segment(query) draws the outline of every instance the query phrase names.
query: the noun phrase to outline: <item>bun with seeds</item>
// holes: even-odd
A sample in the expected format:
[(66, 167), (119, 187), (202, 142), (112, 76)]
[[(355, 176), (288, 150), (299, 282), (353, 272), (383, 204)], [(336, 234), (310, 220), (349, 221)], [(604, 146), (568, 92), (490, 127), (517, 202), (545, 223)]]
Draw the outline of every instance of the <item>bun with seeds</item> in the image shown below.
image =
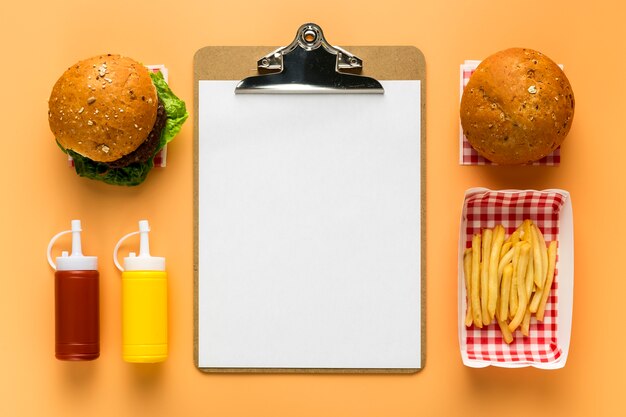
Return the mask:
[(538, 160), (551, 153), (561, 145), (570, 130), (574, 114), (575, 101), (571, 86), (566, 76), (559, 66), (542, 53), (530, 49), (512, 48), (492, 55), (481, 62), (471, 77), (463, 92), (460, 109), (461, 122), (464, 135), (472, 146), (479, 154), (495, 163), (504, 165), (524, 164)]
[(160, 73), (152, 73), (143, 65), (132, 59), (118, 55), (107, 54), (94, 57), (81, 61), (68, 68), (55, 84), (50, 97), (48, 117), (50, 126), (59, 146), (74, 159), (76, 170), (79, 175), (117, 185), (137, 185), (144, 181), (153, 164), (154, 157), (178, 132), (188, 116), (184, 102), (177, 98), (171, 91)]

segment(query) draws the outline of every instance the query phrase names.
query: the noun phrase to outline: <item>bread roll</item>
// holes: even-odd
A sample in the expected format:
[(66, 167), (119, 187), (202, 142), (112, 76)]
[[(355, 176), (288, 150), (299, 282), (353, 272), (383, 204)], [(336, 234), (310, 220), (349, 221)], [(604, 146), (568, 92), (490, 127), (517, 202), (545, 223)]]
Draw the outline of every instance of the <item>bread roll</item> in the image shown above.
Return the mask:
[(482, 156), (498, 164), (524, 164), (541, 159), (560, 146), (570, 130), (574, 114), (575, 101), (571, 86), (566, 76), (559, 66), (542, 53), (530, 49), (512, 48), (490, 56), (480, 63), (463, 92), (460, 110), (461, 122), (464, 134), (471, 145)]
[(116, 55), (101, 55), (78, 62), (68, 69), (54, 85), (49, 101), (49, 124), (59, 144), (95, 161), (104, 162), (114, 161), (134, 151), (144, 142), (154, 126), (157, 114), (158, 99), (156, 89), (145, 66), (129, 58)]

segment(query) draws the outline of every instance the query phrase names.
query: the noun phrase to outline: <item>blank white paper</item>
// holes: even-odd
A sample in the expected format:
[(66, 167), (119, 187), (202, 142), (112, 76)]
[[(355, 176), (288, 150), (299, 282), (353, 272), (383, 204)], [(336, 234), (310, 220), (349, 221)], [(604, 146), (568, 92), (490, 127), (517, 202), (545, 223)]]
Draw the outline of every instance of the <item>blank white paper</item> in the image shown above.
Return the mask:
[(257, 368), (421, 368), (421, 282), (420, 81), (385, 81), (385, 95), (234, 95), (236, 81), (204, 81), (199, 82), (199, 141), (198, 230), (199, 257), (198, 346), (200, 367)]

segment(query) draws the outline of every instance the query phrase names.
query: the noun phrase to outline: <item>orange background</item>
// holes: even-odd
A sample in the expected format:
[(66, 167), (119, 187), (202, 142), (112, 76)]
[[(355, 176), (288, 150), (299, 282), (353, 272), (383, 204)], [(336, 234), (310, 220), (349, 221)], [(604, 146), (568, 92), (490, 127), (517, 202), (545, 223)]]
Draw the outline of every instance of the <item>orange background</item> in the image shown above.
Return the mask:
[[(272, 0), (250, 2), (182, 1), (95, 1), (31, 2), (24, 0), (4, 4), (0, 13), (0, 72), (1, 180), (0, 227), (0, 416), (182, 416), (205, 415), (236, 416), (352, 416), (477, 415), (521, 415), (531, 409), (539, 415), (614, 415), (626, 412), (620, 378), (626, 371), (623, 355), (626, 339), (620, 314), (626, 290), (623, 237), (626, 233), (623, 161), (626, 149), (624, 130), (626, 83), (626, 7), (622, 1), (528, 0), (523, 2), (390, 0), (384, 2), (328, 1), (288, 2)], [(310, 20), (321, 25), (330, 42), (339, 45), (415, 45), (424, 52), (427, 64), (427, 358), (425, 370), (415, 375), (204, 375), (193, 365), (192, 185), (192, 119), (169, 148), (168, 168), (154, 171), (139, 188), (117, 188), (79, 178), (67, 166), (47, 127), (47, 99), (55, 79), (74, 61), (104, 52), (118, 52), (148, 63), (164, 63), (169, 67), (171, 88), (193, 108), (192, 58), (195, 50), (207, 45), (269, 45), (290, 43), (298, 26)], [(563, 188), (572, 192), (576, 240), (574, 313), (570, 355), (565, 368), (557, 371), (489, 369), (475, 370), (462, 366), (457, 339), (457, 249), (458, 223), (464, 189), (476, 186), (495, 188)], [(563, 147), (561, 167), (463, 167), (458, 165), (459, 64), (465, 59), (478, 59), (510, 46), (534, 47), (563, 65), (575, 92), (577, 108), (572, 129)], [(119, 236), (134, 230), (142, 217), (151, 220), (153, 254), (167, 256), (170, 279), (170, 358), (159, 366), (128, 365), (121, 360), (120, 277), (109, 256)], [(91, 363), (68, 363), (54, 360), (54, 318), (53, 273), (45, 260), (45, 248), (52, 234), (67, 229), (71, 218), (83, 219), (85, 253), (101, 256), (101, 358)]]

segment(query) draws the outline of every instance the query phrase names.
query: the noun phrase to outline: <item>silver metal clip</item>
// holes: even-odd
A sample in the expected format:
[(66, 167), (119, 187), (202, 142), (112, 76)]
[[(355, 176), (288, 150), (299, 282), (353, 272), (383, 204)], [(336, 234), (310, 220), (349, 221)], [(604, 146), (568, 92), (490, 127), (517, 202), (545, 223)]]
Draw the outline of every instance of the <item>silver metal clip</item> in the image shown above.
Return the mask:
[(308, 23), (301, 26), (298, 30), (295, 38), (288, 46), (280, 48), (268, 54), (257, 61), (257, 66), (260, 71), (274, 71), (268, 74), (249, 77), (239, 82), (235, 90), (236, 94), (269, 93), (281, 94), (288, 93), (350, 93), (383, 94), (384, 90), (381, 84), (373, 78), (359, 75), (341, 72), (346, 70), (357, 71), (362, 69), (363, 62), (360, 58), (338, 47), (332, 46), (327, 42), (320, 27), (313, 23)]

